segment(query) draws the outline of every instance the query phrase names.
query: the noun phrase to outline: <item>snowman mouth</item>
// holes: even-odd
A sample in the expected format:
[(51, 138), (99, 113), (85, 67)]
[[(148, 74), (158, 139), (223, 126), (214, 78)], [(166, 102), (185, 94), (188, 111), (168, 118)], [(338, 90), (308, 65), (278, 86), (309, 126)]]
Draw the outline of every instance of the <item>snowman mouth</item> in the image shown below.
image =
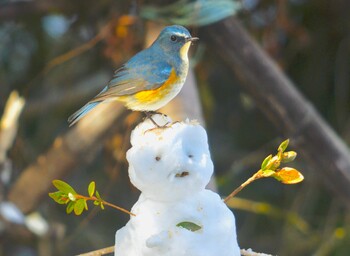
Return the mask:
[(178, 173), (174, 176), (176, 177), (184, 177), (189, 175), (189, 172), (188, 171), (184, 171), (180, 173)]

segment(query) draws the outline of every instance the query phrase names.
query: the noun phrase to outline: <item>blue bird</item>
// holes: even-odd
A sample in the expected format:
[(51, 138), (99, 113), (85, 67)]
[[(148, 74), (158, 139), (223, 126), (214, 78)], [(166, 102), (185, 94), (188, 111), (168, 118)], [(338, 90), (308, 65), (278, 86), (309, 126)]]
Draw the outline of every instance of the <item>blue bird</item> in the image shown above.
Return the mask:
[(154, 112), (164, 106), (176, 96), (180, 91), (186, 79), (189, 65), (188, 56), (188, 51), (192, 42), (198, 40), (197, 36), (193, 38), (187, 29), (178, 25), (172, 25), (164, 28), (151, 46), (138, 53), (116, 71), (113, 77), (104, 89), (96, 96), (80, 109), (68, 118), (70, 126), (74, 124), (78, 121), (100, 103), (116, 100), (124, 103), (127, 108), (135, 111)]

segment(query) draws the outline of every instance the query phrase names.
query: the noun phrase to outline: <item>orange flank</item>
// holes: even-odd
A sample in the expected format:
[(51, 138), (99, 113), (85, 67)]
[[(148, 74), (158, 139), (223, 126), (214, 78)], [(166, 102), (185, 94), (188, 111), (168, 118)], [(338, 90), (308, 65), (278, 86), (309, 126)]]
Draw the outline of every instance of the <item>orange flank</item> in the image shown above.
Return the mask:
[(176, 73), (174, 68), (172, 70), (168, 79), (165, 83), (156, 89), (146, 90), (139, 92), (134, 95), (135, 99), (137, 100), (139, 104), (144, 104), (142, 103), (148, 104), (157, 101), (161, 101), (164, 97), (170, 93), (173, 88), (173, 84), (174, 85), (178, 82), (179, 78)]

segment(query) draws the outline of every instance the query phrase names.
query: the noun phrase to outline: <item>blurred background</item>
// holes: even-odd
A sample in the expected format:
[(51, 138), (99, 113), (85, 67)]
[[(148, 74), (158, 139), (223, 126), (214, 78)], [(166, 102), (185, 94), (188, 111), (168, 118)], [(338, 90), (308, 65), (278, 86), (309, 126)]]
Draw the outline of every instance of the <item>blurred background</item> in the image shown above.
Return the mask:
[[(129, 112), (117, 104), (114, 117), (105, 124), (103, 116), (87, 126), (68, 128), (67, 118), (100, 91), (112, 76), (114, 70), (143, 48), (153, 28), (176, 22), (186, 24), (194, 37), (206, 31), (199, 26), (208, 25), (234, 14), (245, 29), (291, 80), (322, 116), (339, 135), (347, 145), (350, 141), (350, 2), (346, 0), (284, 0), (198, 1), (212, 8), (199, 23), (181, 16), (175, 11), (195, 1), (182, 0), (169, 7), (166, 13), (176, 18), (167, 21), (158, 11), (168, 5), (163, 1), (120, 0), (89, 1), (0, 0), (0, 116), (4, 114), (6, 105), (12, 92), (16, 90), (25, 102), (22, 112), (14, 123), (9, 133), (2, 125), (2, 144), (11, 137), (0, 160), (0, 255), (74, 255), (114, 245), (114, 233), (128, 221), (129, 216), (110, 208), (103, 211), (91, 205), (89, 211), (79, 216), (65, 214), (65, 206), (56, 204), (46, 193), (56, 191), (50, 181), (56, 178), (65, 180), (81, 193), (86, 195), (89, 182), (94, 180), (101, 195), (106, 200), (128, 209), (136, 202), (139, 192), (129, 183), (125, 153), (129, 146), (130, 132), (142, 118), (142, 114)], [(305, 181), (293, 186), (284, 185), (272, 179), (258, 180), (239, 193), (233, 207), (236, 218), (239, 243), (241, 247), (275, 255), (347, 255), (350, 250), (350, 214), (343, 201), (326, 186), (316, 169), (300, 153), (293, 165), (305, 175)], [(196, 81), (203, 121), (207, 129), (215, 171), (218, 192), (223, 198), (258, 170), (263, 159), (275, 150), (284, 139), (281, 133), (266, 117), (250, 95), (239, 86), (239, 81), (205, 40), (201, 40), (191, 48), (190, 57)], [(216, 9), (211, 7), (221, 4), (232, 8)], [(290, 149), (298, 151), (291, 140)], [(104, 124), (107, 128), (95, 133)], [(114, 115), (114, 111), (108, 111), (108, 115)]]

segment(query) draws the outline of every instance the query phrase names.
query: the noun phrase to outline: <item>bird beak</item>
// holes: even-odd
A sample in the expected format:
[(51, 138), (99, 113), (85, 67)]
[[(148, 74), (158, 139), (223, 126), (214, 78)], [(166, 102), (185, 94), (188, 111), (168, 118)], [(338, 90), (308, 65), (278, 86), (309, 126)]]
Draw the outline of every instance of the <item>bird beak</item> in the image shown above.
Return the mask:
[(199, 40), (199, 38), (197, 37), (188, 37), (185, 39), (187, 43), (188, 42), (190, 41), (193, 42)]

